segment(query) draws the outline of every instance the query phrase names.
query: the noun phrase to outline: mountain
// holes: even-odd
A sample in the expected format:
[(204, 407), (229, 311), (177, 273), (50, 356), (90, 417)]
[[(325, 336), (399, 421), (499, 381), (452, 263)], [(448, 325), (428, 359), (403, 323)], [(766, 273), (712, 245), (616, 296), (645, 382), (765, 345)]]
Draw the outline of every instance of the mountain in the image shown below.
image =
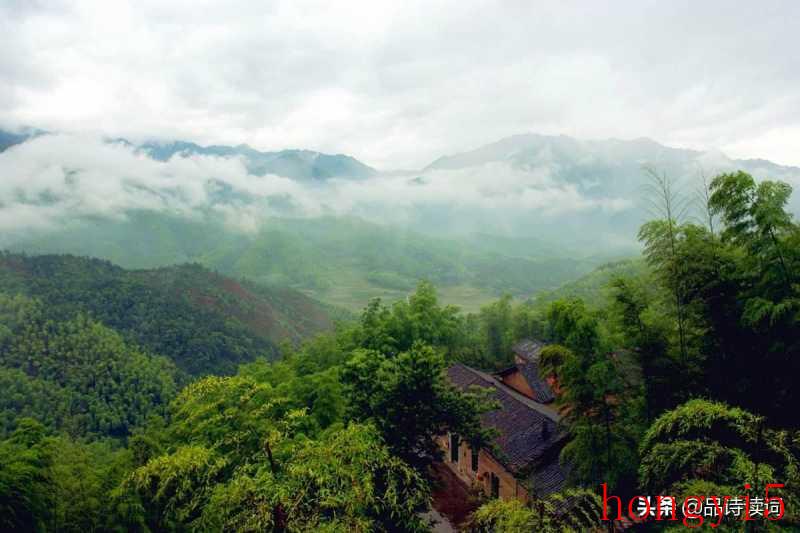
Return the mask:
[(33, 253), (75, 253), (108, 259), (126, 268), (151, 268), (185, 262), (197, 262), (230, 276), (247, 279), (265, 286), (299, 289), (318, 299), (356, 311), (376, 296), (392, 300), (403, 297), (423, 278), (440, 286), (445, 300), (473, 309), (505, 292), (524, 297), (540, 290), (554, 288), (591, 270), (601, 260), (593, 258), (579, 259), (535, 239), (494, 238), (480, 233), (463, 239), (445, 239), (425, 236), (413, 231), (380, 225), (351, 217), (326, 217), (310, 219), (268, 219), (256, 233), (244, 234), (209, 219), (194, 220), (152, 211), (130, 212), (125, 220), (76, 223), (41, 237), (17, 243), (11, 249)]
[(634, 258), (615, 261), (600, 265), (590, 272), (574, 280), (567, 282), (555, 290), (542, 292), (536, 295), (534, 299), (538, 304), (544, 304), (561, 299), (580, 299), (593, 308), (602, 308), (610, 303), (612, 295), (611, 283), (614, 279), (622, 277), (628, 279), (644, 280), (652, 286), (653, 282), (648, 278), (649, 270), (643, 258)]
[[(556, 240), (586, 249), (633, 241), (639, 226), (650, 216), (646, 209), (647, 166), (670, 177), (676, 184), (675, 189), (691, 202), (695, 198), (703, 173), (709, 179), (721, 172), (744, 170), (758, 179), (778, 179), (800, 187), (800, 168), (780, 165), (761, 159), (732, 159), (718, 150), (702, 151), (668, 147), (646, 138), (630, 140), (581, 140), (565, 136), (526, 134), (509, 137), (473, 150), (441, 157), (417, 173), (419, 180), (426, 181), (438, 175), (473, 176), (477, 175), (514, 176), (511, 181), (519, 194), (543, 194), (556, 188), (571, 194), (564, 194), (565, 201), (573, 199), (578, 207), (564, 214), (542, 216), (538, 213), (520, 213), (516, 218), (520, 226), (540, 228), (547, 235), (558, 235)], [(800, 214), (800, 199), (796, 195), (790, 208)], [(472, 216), (485, 225), (486, 220), (477, 213)]]
[(221, 157), (240, 157), (250, 173), (259, 176), (270, 174), (301, 180), (320, 181), (333, 178), (365, 179), (376, 175), (378, 171), (350, 156), (342, 154), (333, 155), (307, 150), (290, 149), (273, 152), (262, 152), (244, 144), (235, 146), (221, 145), (202, 146), (192, 142), (174, 141), (165, 143), (147, 142), (137, 146), (121, 138), (116, 141), (131, 144), (139, 151), (158, 161), (165, 161), (176, 155), (183, 156), (201, 155)]
[(271, 356), (277, 353), (277, 344), (283, 341), (297, 341), (330, 328), (332, 324), (329, 309), (301, 293), (285, 288), (267, 288), (225, 277), (196, 264), (190, 264), (143, 270), (125, 270), (107, 261), (67, 255), (30, 256), (5, 253), (0, 256), (0, 292), (11, 296), (19, 294), (40, 301), (50, 318), (60, 321), (69, 320), (80, 314), (87, 315), (152, 353), (166, 356), (181, 370), (190, 375), (233, 373), (239, 363), (250, 361), (261, 355)]
[[(740, 168), (757, 176), (800, 184), (800, 170), (761, 160), (734, 160), (717, 151), (705, 152), (667, 147), (651, 140), (579, 140), (568, 137), (528, 134), (510, 137), (476, 149), (439, 158), (419, 172), (380, 173), (350, 157), (299, 150), (261, 152), (247, 146), (203, 146), (189, 142), (131, 144), (123, 139), (93, 141), (85, 137), (44, 135), (0, 155), (0, 231), (0, 247), (28, 253), (71, 253), (103, 258), (125, 267), (146, 270), (193, 261), (227, 275), (269, 286), (297, 289), (319, 300), (352, 310), (361, 309), (372, 297), (402, 298), (422, 278), (438, 284), (444, 300), (471, 310), (505, 292), (522, 298), (555, 288), (586, 273), (598, 265), (639, 253), (636, 232), (651, 216), (646, 209), (647, 166), (672, 177), (687, 201), (693, 199), (701, 178)], [(223, 164), (215, 158), (240, 158), (249, 170), (249, 175), (237, 164)], [(790, 209), (800, 212), (795, 198)]]
[(43, 134), (45, 132), (41, 130), (27, 128), (29, 129), (24, 129), (19, 132), (13, 132), (0, 129), (0, 153), (11, 147), (22, 143), (35, 136)]
[[(123, 138), (114, 138), (107, 141), (128, 146), (157, 161), (166, 161), (176, 155), (186, 157), (196, 155), (201, 155), (228, 158), (241, 158), (250, 173), (259, 176), (270, 174), (306, 181), (322, 181), (333, 178), (365, 179), (377, 175), (378, 171), (354, 158), (344, 154), (327, 154), (309, 150), (291, 149), (269, 152), (260, 151), (245, 144), (235, 146), (223, 145), (213, 145), (205, 146), (190, 142), (177, 140), (165, 142), (151, 141), (137, 144)], [(47, 132), (30, 128), (18, 133), (0, 129), (0, 152)]]
[(491, 163), (504, 163), (514, 168), (530, 172), (538, 168), (548, 168), (555, 172), (558, 179), (565, 182), (579, 184), (587, 192), (596, 194), (616, 189), (627, 190), (640, 184), (643, 166), (651, 166), (659, 170), (676, 172), (675, 178), (693, 177), (700, 170), (712, 175), (715, 171), (735, 168), (758, 174), (766, 173), (782, 178), (797, 178), (800, 173), (800, 168), (780, 165), (761, 159), (733, 159), (718, 150), (703, 151), (669, 147), (647, 138), (628, 140), (611, 139), (601, 140), (582, 140), (562, 135), (556, 136), (533, 134), (522, 134), (505, 138), (472, 150), (439, 158), (420, 171), (424, 173), (436, 170), (454, 170), (481, 166)]

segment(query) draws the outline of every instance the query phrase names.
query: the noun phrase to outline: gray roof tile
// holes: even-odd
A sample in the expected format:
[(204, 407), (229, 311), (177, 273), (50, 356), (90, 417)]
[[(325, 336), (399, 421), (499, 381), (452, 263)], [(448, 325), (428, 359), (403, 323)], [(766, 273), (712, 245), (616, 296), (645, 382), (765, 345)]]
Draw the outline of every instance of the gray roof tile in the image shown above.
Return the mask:
[(494, 389), (489, 396), (500, 404), (499, 408), (481, 415), (482, 423), (487, 427), (494, 428), (498, 433), (495, 443), (499, 453), (497, 459), (511, 472), (516, 475), (526, 475), (531, 472), (534, 477), (534, 491), (548, 494), (562, 487), (566, 476), (558, 462), (558, 453), (565, 436), (558, 426), (559, 416), (554, 409), (536, 402), (520, 394), (504, 384), (493, 376), (458, 363), (447, 370), (448, 377), (453, 384), (464, 391), (472, 386)]

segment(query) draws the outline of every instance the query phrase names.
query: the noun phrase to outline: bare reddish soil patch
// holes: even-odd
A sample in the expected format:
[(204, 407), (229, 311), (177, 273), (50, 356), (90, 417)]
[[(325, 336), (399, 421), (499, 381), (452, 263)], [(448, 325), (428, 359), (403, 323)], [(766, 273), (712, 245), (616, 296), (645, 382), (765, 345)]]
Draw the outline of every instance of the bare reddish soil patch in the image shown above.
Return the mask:
[(467, 524), (472, 514), (479, 505), (478, 500), (467, 485), (461, 480), (446, 466), (440, 463), (435, 463), (432, 468), (435, 479), (432, 496), (434, 509), (446, 517), (455, 526), (460, 528)]

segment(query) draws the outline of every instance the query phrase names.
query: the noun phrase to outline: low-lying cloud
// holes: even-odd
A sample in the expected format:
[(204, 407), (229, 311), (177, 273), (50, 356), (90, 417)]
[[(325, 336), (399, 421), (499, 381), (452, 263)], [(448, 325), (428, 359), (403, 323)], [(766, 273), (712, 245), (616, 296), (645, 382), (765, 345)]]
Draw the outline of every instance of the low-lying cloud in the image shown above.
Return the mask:
[(632, 209), (635, 203), (629, 198), (588, 196), (575, 184), (558, 181), (547, 164), (531, 169), (515, 169), (505, 163), (492, 163), (460, 170), (440, 170), (377, 176), (366, 180), (332, 179), (322, 182), (303, 182), (276, 175), (255, 176), (249, 173), (242, 159), (199, 155), (176, 155), (164, 162), (154, 160), (129, 144), (109, 142), (95, 136), (56, 134), (40, 136), (0, 153), (0, 232), (14, 239), (58, 228), (70, 221), (87, 218), (120, 219), (132, 210), (154, 210), (192, 218), (216, 214), (231, 227), (243, 231), (255, 231), (271, 216), (290, 216), (355, 215), (382, 222), (403, 223), (413, 220), (417, 211), (434, 210), (451, 213), (490, 213), (497, 222), (524, 213), (555, 219), (577, 213), (595, 210), (610, 214)]

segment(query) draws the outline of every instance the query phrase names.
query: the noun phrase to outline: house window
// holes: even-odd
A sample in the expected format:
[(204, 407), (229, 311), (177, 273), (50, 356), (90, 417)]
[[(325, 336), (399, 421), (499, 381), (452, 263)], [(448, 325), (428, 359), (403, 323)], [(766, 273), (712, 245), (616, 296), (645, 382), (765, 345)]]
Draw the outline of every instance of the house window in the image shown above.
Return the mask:
[(473, 447), (471, 451), (471, 468), (473, 472), (477, 472), (478, 471), (479, 461), (479, 450), (477, 447)]
[(490, 476), (491, 490), (491, 498), (499, 498), (499, 477), (492, 472)]
[(450, 434), (450, 458), (452, 463), (457, 463), (459, 458), (459, 438), (457, 434)]

